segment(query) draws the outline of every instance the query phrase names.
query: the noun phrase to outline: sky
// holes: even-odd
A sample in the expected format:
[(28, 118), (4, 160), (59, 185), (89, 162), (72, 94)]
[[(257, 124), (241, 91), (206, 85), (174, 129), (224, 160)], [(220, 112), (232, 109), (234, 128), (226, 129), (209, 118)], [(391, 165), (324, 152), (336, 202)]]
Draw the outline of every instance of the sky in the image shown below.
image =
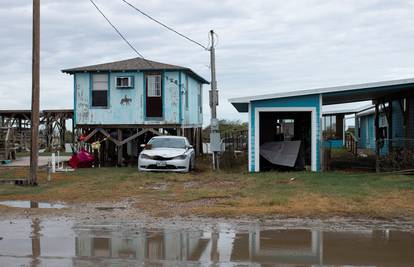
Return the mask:
[[(170, 26), (207, 46), (209, 29), (214, 29), (219, 39), (216, 49), (219, 98), (218, 115), (220, 119), (247, 121), (247, 115), (238, 113), (228, 101), (228, 98), (280, 92), (414, 77), (414, 1), (410, 0), (289, 0), (208, 0), (151, 0), (147, 1), (129, 0), (133, 4)], [(136, 57), (135, 53), (122, 41), (88, 0), (41, 0), (41, 109), (73, 108), (73, 78), (59, 70), (67, 68), (121, 60)], [(31, 46), (32, 0), (0, 0), (0, 109), (30, 109), (31, 89)], [(210, 81), (209, 52), (168, 31), (139, 14), (120, 0), (95, 0), (95, 2), (146, 59), (188, 67)], [(208, 102), (208, 86), (204, 86), (204, 122), (208, 124), (210, 117)]]

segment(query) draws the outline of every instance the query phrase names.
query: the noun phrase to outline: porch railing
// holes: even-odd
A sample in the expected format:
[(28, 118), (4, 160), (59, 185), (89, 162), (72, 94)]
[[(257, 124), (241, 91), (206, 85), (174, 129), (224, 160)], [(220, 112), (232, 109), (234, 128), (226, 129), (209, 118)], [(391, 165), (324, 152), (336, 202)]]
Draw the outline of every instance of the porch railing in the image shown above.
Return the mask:
[(247, 151), (248, 145), (248, 133), (247, 129), (242, 131), (236, 131), (226, 132), (222, 133), (222, 141), (224, 148), (225, 151), (240, 152)]
[(352, 134), (354, 133), (347, 132), (345, 138), (345, 145), (348, 151), (352, 153), (355, 156), (357, 156), (358, 150), (358, 142), (357, 138)]

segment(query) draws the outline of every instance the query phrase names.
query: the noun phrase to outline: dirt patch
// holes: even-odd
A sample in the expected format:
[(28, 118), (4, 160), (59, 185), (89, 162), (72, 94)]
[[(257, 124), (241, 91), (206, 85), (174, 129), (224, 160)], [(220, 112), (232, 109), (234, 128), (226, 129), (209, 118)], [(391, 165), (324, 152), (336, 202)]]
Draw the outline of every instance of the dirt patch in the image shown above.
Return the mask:
[(200, 181), (187, 181), (189, 182), (185, 182), (183, 183), (183, 187), (184, 189), (195, 188), (199, 188), (204, 184)]
[(147, 184), (142, 188), (149, 190), (155, 190), (166, 191), (168, 187), (168, 183), (150, 183), (152, 184)]
[[(210, 166), (203, 168), (199, 166), (197, 172), (185, 174), (165, 173), (138, 173), (135, 168), (107, 168), (81, 169), (71, 173), (57, 173), (52, 175), (52, 180), (49, 184), (46, 179), (46, 174), (42, 169), (39, 173), (39, 187), (5, 185), (0, 186), (0, 200), (29, 200), (54, 203), (61, 202), (80, 210), (89, 205), (99, 216), (109, 212), (105, 210), (98, 210), (94, 207), (117, 207), (126, 202), (126, 210), (114, 209), (112, 210), (124, 214), (137, 212), (169, 217), (178, 215), (187, 216), (195, 215), (200, 216), (229, 217), (251, 216), (257, 218), (268, 216), (322, 217), (341, 216), (372, 218), (386, 218), (414, 217), (414, 180), (412, 176), (389, 174), (367, 174), (330, 172), (320, 173), (298, 172), (272, 172), (252, 174), (237, 170), (230, 172), (221, 171), (216, 173), (209, 170)], [(0, 177), (13, 177), (27, 174), (27, 169), (0, 169)]]

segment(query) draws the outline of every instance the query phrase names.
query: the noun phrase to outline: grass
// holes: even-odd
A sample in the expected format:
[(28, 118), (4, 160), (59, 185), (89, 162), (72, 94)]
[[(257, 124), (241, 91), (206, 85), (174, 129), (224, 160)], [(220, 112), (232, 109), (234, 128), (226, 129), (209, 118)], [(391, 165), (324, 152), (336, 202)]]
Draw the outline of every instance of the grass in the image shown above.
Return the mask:
[[(324, 217), (335, 216), (376, 217), (386, 218), (407, 217), (414, 218), (414, 177), (392, 174), (337, 172), (314, 173), (308, 172), (266, 172), (254, 174), (247, 173), (243, 167), (235, 167), (215, 173), (209, 170), (209, 164), (206, 159), (200, 159), (196, 171), (188, 174), (160, 173), (140, 173), (134, 168), (111, 168), (79, 169), (72, 173), (57, 173), (52, 175), (52, 182), (48, 184), (46, 180), (46, 171), (39, 171), (40, 185), (36, 187), (25, 187), (10, 185), (0, 185), (0, 199), (5, 200), (16, 199), (50, 201), (60, 201), (75, 203), (130, 200), (135, 201), (135, 207), (142, 209), (156, 215), (193, 215), (235, 217), (247, 215), (256, 217), (280, 215), (287, 216), (297, 216)], [(0, 178), (27, 178), (27, 170), (11, 168), (0, 168)]]

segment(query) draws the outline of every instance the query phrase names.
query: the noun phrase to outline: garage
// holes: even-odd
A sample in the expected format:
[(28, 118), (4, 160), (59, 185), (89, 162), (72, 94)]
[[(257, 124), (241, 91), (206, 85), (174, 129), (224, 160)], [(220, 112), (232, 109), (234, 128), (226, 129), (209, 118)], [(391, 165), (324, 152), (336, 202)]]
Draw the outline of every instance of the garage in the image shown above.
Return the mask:
[(259, 111), (259, 137), (260, 155), (259, 162), (261, 170), (271, 170), (275, 169), (282, 170), (298, 170), (311, 169), (312, 158), (311, 153), (312, 149), (311, 130), (312, 111)]
[[(370, 101), (375, 107), (370, 137), (375, 147), (375, 167), (377, 171), (393, 169), (412, 169), (411, 161), (413, 128), (412, 121), (413, 105), (411, 104), (413, 97), (414, 79), (396, 80), (313, 89), (234, 98), (228, 99), (238, 112), (248, 113), (249, 129), (249, 135), (248, 168), (250, 172), (256, 172), (274, 169), (288, 168), (293, 169), (309, 169), (313, 171), (318, 171), (322, 169), (321, 158), (328, 158), (322, 156), (322, 151), (326, 151), (326, 142), (322, 138), (322, 106), (330, 106), (331, 114), (339, 114), (334, 112), (337, 104), (347, 104), (365, 101)], [(330, 118), (329, 125), (341, 134), (333, 137), (343, 145), (343, 118), (338, 120)], [(386, 119), (388, 127), (386, 135), (381, 134), (380, 118)], [(381, 144), (387, 143), (387, 151), (393, 151), (393, 153), (381, 153)], [(325, 130), (324, 137), (333, 138), (332, 133), (327, 134)], [(356, 133), (357, 138), (352, 141), (353, 143), (362, 141)], [(325, 117), (324, 124), (326, 129), (327, 120)], [(324, 170), (328, 167), (324, 160)], [(401, 146), (401, 140), (405, 142)], [(381, 143), (374, 140), (381, 140)], [(354, 153), (359, 153), (356, 149)]]
[(254, 172), (273, 170), (309, 170), (316, 171), (320, 170), (319, 150), (320, 150), (319, 144), (321, 115), (321, 94), (303, 95), (276, 94), (256, 97), (240, 98), (232, 103), (239, 112), (248, 112), (249, 122), (249, 171)]

